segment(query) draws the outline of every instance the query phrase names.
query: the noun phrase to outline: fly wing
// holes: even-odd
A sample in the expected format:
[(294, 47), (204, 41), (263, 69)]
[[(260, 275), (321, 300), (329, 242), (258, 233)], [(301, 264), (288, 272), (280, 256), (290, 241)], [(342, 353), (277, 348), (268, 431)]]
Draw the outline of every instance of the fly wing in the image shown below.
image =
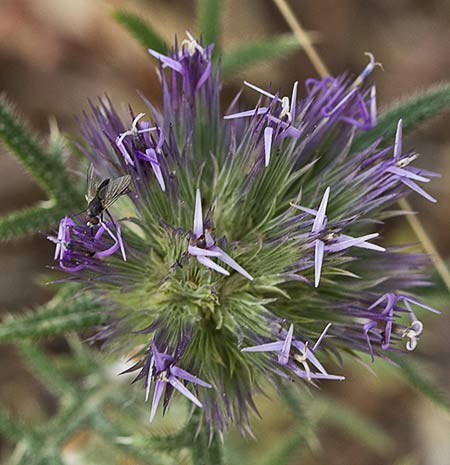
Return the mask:
[(108, 209), (118, 198), (126, 193), (130, 189), (131, 183), (131, 175), (127, 175), (110, 180), (108, 184), (98, 190), (98, 195), (101, 201), (103, 209)]
[(94, 199), (97, 193), (98, 185), (95, 175), (94, 167), (92, 163), (90, 163), (87, 174), (87, 191), (85, 197), (88, 204)]

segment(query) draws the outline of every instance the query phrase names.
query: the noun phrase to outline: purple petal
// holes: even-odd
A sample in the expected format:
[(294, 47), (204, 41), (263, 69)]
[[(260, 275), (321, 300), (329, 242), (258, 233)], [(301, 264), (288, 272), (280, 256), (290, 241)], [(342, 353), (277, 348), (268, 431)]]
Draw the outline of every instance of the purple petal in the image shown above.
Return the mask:
[(337, 242), (330, 245), (326, 246), (326, 250), (332, 252), (338, 252), (346, 249), (352, 247), (359, 247), (384, 252), (385, 248), (365, 241), (378, 237), (379, 235), (378, 233), (374, 233), (370, 234), (356, 238), (349, 236), (345, 235), (341, 235), (337, 238)]
[(201, 402), (179, 381), (172, 375), (169, 375), (168, 379), (170, 384), (183, 395), (196, 405), (201, 408), (203, 407)]
[(222, 253), (211, 250), (205, 249), (204, 249), (194, 246), (188, 245), (188, 250), (189, 254), (196, 256), (205, 256), (220, 257)]
[(367, 308), (370, 310), (371, 310), (377, 306), (387, 298), (387, 294), (385, 294), (382, 296), (376, 301)]
[(273, 132), (273, 128), (269, 127), (266, 127), (264, 131), (264, 138), (265, 158), (265, 164), (266, 168), (269, 165), (271, 152), (272, 140)]
[(291, 203), (290, 205), (295, 208), (302, 211), (315, 216), (317, 215), (317, 210), (312, 209), (304, 207), (300, 205), (298, 205)]
[(393, 167), (389, 167), (386, 171), (397, 175), (402, 177), (406, 177), (417, 181), (424, 182), (429, 182), (430, 180), (429, 179), (422, 176), (416, 174), (408, 170), (400, 168), (396, 166), (391, 166)]
[(148, 49), (149, 53), (160, 61), (165, 66), (167, 66), (177, 72), (181, 74), (183, 74), (184, 70), (182, 65), (177, 61), (171, 58), (161, 54), (151, 49)]
[(302, 378), (307, 379), (308, 379), (308, 377), (312, 379), (318, 379), (337, 380), (345, 380), (344, 376), (335, 375), (331, 375), (327, 373), (309, 373), (309, 374), (305, 371), (298, 368), (296, 368), (292, 371), (298, 376)]
[(203, 224), (202, 207), (201, 198), (201, 194), (199, 189), (197, 189), (196, 194), (196, 201), (195, 206), (194, 219), (193, 232), (195, 237), (197, 238), (203, 235), (204, 228)]
[[(311, 349), (307, 348), (306, 350), (307, 360), (311, 362), (321, 373), (325, 374), (327, 373), (325, 369), (321, 363), (314, 354)], [(296, 348), (302, 353), (304, 353), (305, 349), (305, 344), (301, 341), (296, 340), (294, 339), (292, 343), (292, 345)]]
[(375, 127), (377, 123), (377, 115), (376, 94), (376, 87), (372, 85), (370, 95), (370, 119), (372, 127)]
[(403, 301), (411, 303), (419, 306), (436, 314), (441, 314), (441, 312), (429, 306), (424, 304), (416, 299), (411, 297), (403, 296), (402, 299)]
[(326, 327), (324, 329), (319, 337), (311, 350), (312, 350), (313, 353), (318, 348), (326, 334), (328, 330), (332, 325), (331, 323), (328, 323)]
[(272, 99), (276, 99), (277, 101), (281, 102), (281, 99), (272, 94), (265, 90), (255, 85), (248, 82), (249, 81), (244, 81), (244, 85), (267, 97)]
[(250, 280), (253, 280), (253, 277), (235, 261), (219, 247), (216, 246), (212, 248), (212, 250), (220, 252), (221, 255), (220, 255), (219, 259), (241, 274), (245, 277)]
[(409, 179), (402, 177), (404, 178), (400, 178), (400, 181), (407, 186), (431, 202), (435, 203), (438, 201), (415, 183)]
[(401, 118), (398, 122), (397, 127), (394, 146), (394, 160), (399, 160), (402, 153), (402, 120)]
[(288, 361), (292, 342), (294, 326), (295, 325), (291, 324), (288, 331), (286, 338), (283, 342), (283, 345), (281, 350), (278, 356), (278, 362), (282, 365), (286, 365)]
[(155, 360), (154, 357), (151, 357), (151, 360), (149, 364), (148, 374), (147, 375), (146, 381), (145, 402), (149, 401), (148, 400), (150, 391), (152, 377), (153, 373), (153, 369), (155, 364)]
[(273, 352), (273, 351), (277, 352), (282, 350), (284, 343), (284, 341), (279, 341), (275, 342), (269, 343), (253, 346), (241, 349), (242, 352)]
[(312, 231), (312, 233), (316, 233), (320, 232), (323, 228), (325, 220), (326, 214), (326, 210), (329, 196), (330, 192), (330, 187), (327, 187), (327, 188), (322, 198), (321, 203), (318, 210), (317, 215), (313, 224)]
[(315, 247), (315, 287), (317, 288), (319, 285), (323, 261), (324, 251), (324, 243), (320, 240), (318, 239), (314, 242), (316, 242)]
[(153, 355), (157, 370), (157, 372), (163, 372), (166, 367), (166, 365), (162, 356), (163, 354), (160, 353), (157, 348), (154, 342), (152, 340), (151, 345), (151, 347)]
[(260, 115), (265, 113), (269, 110), (268, 109), (267, 107), (259, 107), (254, 109), (227, 115), (224, 116), (224, 119), (228, 120), (231, 119), (235, 119), (245, 117), (252, 117), (256, 115)]
[(212, 385), (204, 381), (184, 370), (178, 367), (174, 366), (173, 365), (170, 369), (171, 374), (177, 377), (185, 380), (199, 385), (208, 388), (212, 388)]
[(160, 167), (156, 153), (154, 149), (150, 148), (145, 150), (146, 155), (155, 159), (157, 163), (151, 162), (151, 166), (155, 175), (160, 186), (162, 191), (165, 192), (165, 184)]
[(134, 163), (132, 159), (128, 153), (123, 141), (126, 136), (129, 135), (129, 132), (125, 132), (117, 137), (115, 140), (115, 143), (117, 147), (123, 156), (124, 158), (126, 163), (132, 165), (130, 166), (134, 166)]
[(296, 81), (293, 86), (290, 103), (290, 110), (291, 118), (294, 123), (295, 120), (295, 116), (297, 99), (298, 81)]
[(157, 380), (156, 383), (153, 398), (150, 416), (149, 422), (152, 423), (156, 413), (157, 408), (159, 404), (162, 394), (164, 388), (165, 382), (161, 380)]
[(195, 91), (197, 92), (205, 83), (207, 81), (211, 74), (212, 68), (212, 62), (213, 61), (209, 60), (205, 69), (205, 70), (198, 81), (196, 85)]
[(231, 275), (230, 274), (229, 272), (219, 265), (214, 262), (210, 259), (206, 257), (202, 256), (197, 256), (197, 261), (203, 265), (216, 271), (227, 276)]

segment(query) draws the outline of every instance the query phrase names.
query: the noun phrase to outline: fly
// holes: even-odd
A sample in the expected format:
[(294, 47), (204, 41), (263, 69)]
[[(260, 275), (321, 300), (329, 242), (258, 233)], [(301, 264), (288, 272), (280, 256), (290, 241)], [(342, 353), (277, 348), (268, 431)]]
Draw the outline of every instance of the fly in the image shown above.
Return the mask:
[(98, 225), (102, 220), (103, 212), (107, 210), (119, 197), (125, 194), (130, 190), (131, 182), (131, 176), (129, 175), (122, 176), (114, 179), (106, 179), (100, 182), (95, 177), (93, 164), (91, 163), (88, 170), (87, 181), (87, 192), (85, 196), (87, 202), (88, 202), (86, 219), (89, 225)]

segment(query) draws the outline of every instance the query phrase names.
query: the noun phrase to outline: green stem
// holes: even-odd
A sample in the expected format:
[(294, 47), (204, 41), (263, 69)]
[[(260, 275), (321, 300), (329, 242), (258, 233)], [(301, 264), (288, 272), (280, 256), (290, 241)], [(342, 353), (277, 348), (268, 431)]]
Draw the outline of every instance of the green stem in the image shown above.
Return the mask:
[(196, 411), (192, 416), (190, 421), (186, 430), (192, 439), (191, 445), (192, 457), (192, 461), (193, 465), (223, 465), (223, 445), (217, 433), (214, 433), (210, 441), (209, 429), (203, 424), (202, 425), (201, 412)]

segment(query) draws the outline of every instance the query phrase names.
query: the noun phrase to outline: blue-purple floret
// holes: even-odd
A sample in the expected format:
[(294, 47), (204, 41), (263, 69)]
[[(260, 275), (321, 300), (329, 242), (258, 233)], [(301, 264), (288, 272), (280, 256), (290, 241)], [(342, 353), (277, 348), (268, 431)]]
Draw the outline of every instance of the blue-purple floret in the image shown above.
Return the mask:
[[(413, 191), (432, 202), (437, 201), (417, 183), (427, 183), (437, 174), (411, 166), (417, 154), (403, 151), (401, 119), (392, 146), (380, 139), (356, 154), (351, 151), (354, 135), (377, 125), (376, 89), (365, 82), (377, 64), (370, 53), (368, 65), (359, 76), (306, 80), (302, 99), (297, 81), (287, 97), (247, 82), (248, 96), (260, 94), (258, 102), (250, 108), (239, 106), (239, 97), (221, 114), (219, 68), (212, 64), (212, 45), (204, 47), (189, 36), (166, 55), (149, 50), (158, 61), (163, 97), (161, 112), (143, 97), (148, 112), (136, 114), (131, 108), (120, 117), (108, 98), (102, 99), (80, 123), (85, 143), (79, 147), (95, 168), (98, 179), (131, 175), (132, 191), (127, 194), (135, 209), (134, 218), (111, 218), (93, 226), (77, 215), (63, 217), (57, 235), (48, 238), (55, 243), (57, 268), (95, 287), (107, 282), (124, 295), (140, 281), (143, 287), (155, 282), (141, 308), (120, 309), (111, 298), (111, 328), (100, 331), (110, 338), (125, 331), (146, 338), (146, 349), (133, 369), (141, 369), (136, 380), (145, 379), (146, 400), (152, 399), (150, 422), (162, 400), (165, 412), (175, 390), (203, 411), (206, 424), (222, 433), (232, 420), (240, 431), (249, 433), (249, 410), (257, 411), (253, 401), (258, 373), (277, 386), (285, 379), (320, 380), (341, 380), (345, 377), (328, 373), (320, 359), (330, 353), (339, 357), (339, 349), (385, 357), (402, 344), (414, 351), (424, 326), (414, 313), (420, 308), (437, 311), (417, 300), (408, 289), (429, 284), (422, 270), (428, 261), (423, 254), (407, 253), (400, 248), (380, 246), (377, 226), (390, 216), (388, 209), (401, 197)], [(205, 308), (180, 314), (174, 320), (165, 308), (158, 314), (151, 313), (151, 296), (158, 291), (167, 300), (171, 283), (207, 290), (221, 318), (212, 323)], [(286, 312), (286, 299), (272, 298), (274, 289), (284, 296), (302, 292), (295, 311)], [(210, 353), (191, 353), (204, 342), (221, 345), (220, 358), (208, 358)], [(265, 183), (280, 182), (277, 196), (269, 199), (270, 205), (261, 204)], [(227, 305), (239, 291), (252, 310), (227, 310)], [(248, 233), (245, 223), (258, 208), (265, 213)], [(136, 311), (152, 317), (140, 326), (136, 321)], [(160, 256), (156, 270), (149, 267), (149, 256)], [(285, 178), (270, 178), (277, 169), (285, 169)], [(276, 259), (288, 247), (282, 267)], [(228, 182), (214, 190), (222, 175)], [(142, 230), (137, 236), (129, 224)], [(162, 277), (157, 272), (167, 264)], [(167, 255), (176, 256), (169, 265)]]

